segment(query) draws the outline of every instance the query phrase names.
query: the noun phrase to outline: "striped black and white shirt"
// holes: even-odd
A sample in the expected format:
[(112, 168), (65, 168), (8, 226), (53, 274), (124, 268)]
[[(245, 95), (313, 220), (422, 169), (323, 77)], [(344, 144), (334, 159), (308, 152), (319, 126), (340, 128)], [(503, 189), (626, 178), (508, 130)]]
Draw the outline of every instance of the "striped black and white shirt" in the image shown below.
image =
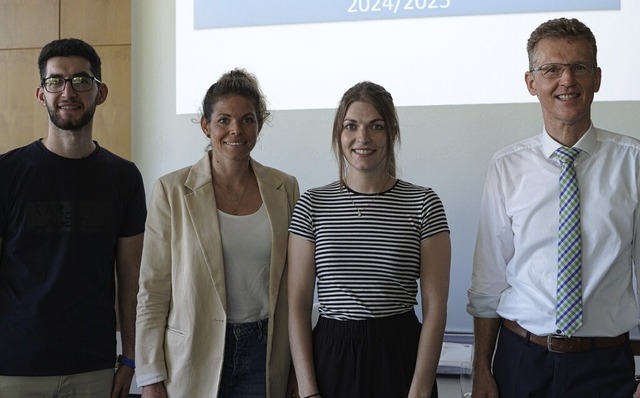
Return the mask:
[(433, 190), (398, 180), (392, 188), (379, 194), (361, 194), (344, 187), (337, 181), (325, 186), (308, 190), (300, 198), (295, 207), (289, 232), (315, 243), (315, 258), (320, 314), (328, 318), (339, 320), (361, 320), (374, 317), (383, 317), (404, 313), (413, 309), (416, 304), (417, 284), (420, 274), (421, 241), (437, 233), (449, 231), (444, 208), (440, 199)]

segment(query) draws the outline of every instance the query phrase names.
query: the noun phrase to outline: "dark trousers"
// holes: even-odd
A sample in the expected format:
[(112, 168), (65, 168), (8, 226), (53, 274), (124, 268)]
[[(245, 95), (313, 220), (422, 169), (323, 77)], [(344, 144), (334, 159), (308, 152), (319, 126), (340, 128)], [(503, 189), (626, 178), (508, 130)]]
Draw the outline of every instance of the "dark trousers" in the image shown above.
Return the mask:
[[(338, 321), (321, 317), (313, 332), (313, 350), (318, 386), (323, 398), (406, 398), (408, 394), (414, 372), (421, 326), (413, 311), (401, 315), (358, 321)], [(434, 381), (432, 397), (437, 398), (437, 387)]]
[(629, 342), (620, 347), (595, 350), (579, 353), (551, 353), (545, 348), (530, 342), (506, 329), (501, 328), (493, 364), (493, 372), (498, 385), (500, 397), (507, 398), (630, 398), (635, 390), (635, 363)]

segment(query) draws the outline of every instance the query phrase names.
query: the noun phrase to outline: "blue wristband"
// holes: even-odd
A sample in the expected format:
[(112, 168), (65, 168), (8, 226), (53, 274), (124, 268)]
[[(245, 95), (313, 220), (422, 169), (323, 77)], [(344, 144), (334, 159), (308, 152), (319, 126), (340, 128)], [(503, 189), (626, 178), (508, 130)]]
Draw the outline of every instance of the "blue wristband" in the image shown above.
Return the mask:
[(119, 355), (117, 359), (117, 362), (120, 364), (128, 367), (135, 370), (135, 361), (132, 359), (128, 358), (123, 355)]

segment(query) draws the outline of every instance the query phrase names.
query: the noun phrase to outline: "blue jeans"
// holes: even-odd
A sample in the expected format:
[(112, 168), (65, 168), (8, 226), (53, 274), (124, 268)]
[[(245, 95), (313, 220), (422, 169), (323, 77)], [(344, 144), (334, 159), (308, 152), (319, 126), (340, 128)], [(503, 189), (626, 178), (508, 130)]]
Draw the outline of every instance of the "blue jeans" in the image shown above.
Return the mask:
[(268, 319), (257, 322), (234, 324), (228, 324), (226, 328), (226, 336), (222, 374), (218, 398), (233, 398), (266, 397), (266, 351), (268, 327)]

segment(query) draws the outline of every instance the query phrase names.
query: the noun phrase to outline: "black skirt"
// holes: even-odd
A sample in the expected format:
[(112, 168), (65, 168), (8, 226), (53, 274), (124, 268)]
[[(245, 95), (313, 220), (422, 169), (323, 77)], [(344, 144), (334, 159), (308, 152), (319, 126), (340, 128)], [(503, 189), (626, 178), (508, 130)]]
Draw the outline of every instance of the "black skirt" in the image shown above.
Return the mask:
[[(321, 317), (313, 332), (313, 350), (318, 388), (323, 398), (344, 398), (375, 397), (384, 398), (406, 398), (410, 388), (416, 361), (421, 325), (414, 312), (409, 312), (388, 317), (357, 321), (339, 321)], [(432, 396), (437, 398), (437, 387), (434, 381)]]

